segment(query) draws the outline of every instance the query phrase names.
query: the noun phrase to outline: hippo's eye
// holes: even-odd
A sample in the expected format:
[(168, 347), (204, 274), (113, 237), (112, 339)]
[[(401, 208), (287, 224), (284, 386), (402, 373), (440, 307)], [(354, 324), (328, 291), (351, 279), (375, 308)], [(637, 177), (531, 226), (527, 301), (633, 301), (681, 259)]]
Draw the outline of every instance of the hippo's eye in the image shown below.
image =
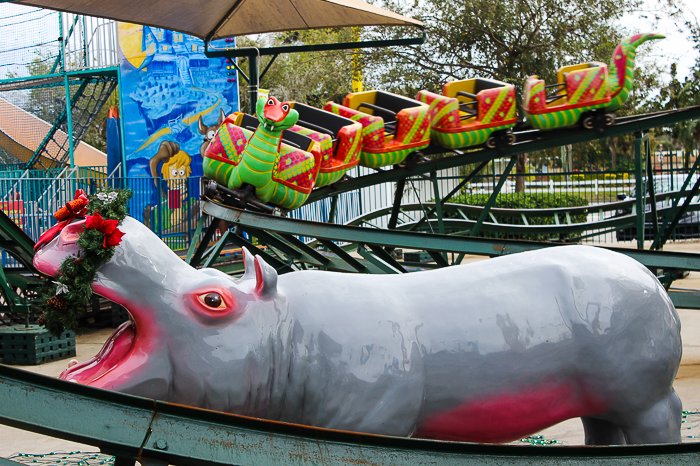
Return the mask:
[(288, 104), (284, 104), (283, 106), (282, 104), (282, 110), (285, 112), (289, 111), (289, 106)]
[(208, 307), (217, 310), (222, 310), (226, 308), (225, 302), (221, 295), (215, 292), (212, 292), (197, 296), (201, 302)]
[(275, 104), (274, 100), (273, 99), (269, 99), (267, 103), (267, 105), (271, 106)]

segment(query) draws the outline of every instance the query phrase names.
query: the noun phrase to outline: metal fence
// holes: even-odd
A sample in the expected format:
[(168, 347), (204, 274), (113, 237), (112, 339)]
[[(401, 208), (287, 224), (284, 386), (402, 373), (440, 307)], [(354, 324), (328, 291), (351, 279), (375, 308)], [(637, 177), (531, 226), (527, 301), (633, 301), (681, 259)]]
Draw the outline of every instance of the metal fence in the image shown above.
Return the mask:
[(0, 39), (4, 45), (0, 47), (0, 79), (19, 78), (29, 75), (47, 75), (58, 72), (61, 53), (65, 56), (66, 69), (70, 71), (117, 66), (118, 62), (117, 49), (117, 22), (110, 20), (48, 10), (10, 3), (1, 3), (0, 8), (0, 17), (3, 21), (0, 30)]
[[(18, 178), (0, 174), (0, 207), (34, 240), (55, 223), (53, 213), (72, 199), (77, 188), (91, 194), (104, 185), (116, 188), (130, 188), (134, 193), (129, 205), (130, 214), (148, 226), (174, 250), (185, 250), (189, 245), (201, 214), (199, 199), (202, 192), (204, 179), (199, 177), (172, 180), (146, 177), (130, 178), (109, 178), (104, 167), (84, 167), (64, 170), (52, 177), (45, 177), (47, 172), (25, 171)], [(633, 173), (623, 172), (563, 172), (559, 173), (511, 175), (508, 179), (494, 207), (521, 208), (557, 207), (565, 195), (575, 200), (575, 205), (592, 205), (608, 203), (619, 199), (619, 195), (634, 195), (635, 181)], [(393, 204), (396, 184), (385, 183), (338, 195), (333, 222), (343, 224), (376, 210), (389, 207)], [(434, 180), (428, 176), (420, 176), (407, 179), (402, 199), (402, 204), (420, 204), (438, 199), (456, 187), (464, 177), (455, 170), (438, 173)], [(498, 173), (475, 177), (451, 202), (473, 201), (475, 194), (490, 195), (498, 181)], [(332, 197), (315, 202), (289, 213), (288, 217), (313, 221), (328, 222), (331, 212)], [(683, 170), (668, 169), (655, 173), (656, 192), (678, 190), (687, 175)], [(694, 213), (682, 222), (673, 239), (700, 237), (700, 214)], [(616, 231), (590, 231), (583, 240), (589, 242), (632, 241)], [(418, 220), (428, 209), (420, 209), (416, 211), (401, 213), (399, 223)], [(363, 226), (373, 228), (387, 228), (388, 215), (366, 222)], [(519, 176), (523, 181), (526, 195), (513, 196)], [(359, 176), (371, 173), (368, 169), (360, 167), (350, 175)], [(601, 219), (593, 212), (584, 221), (594, 222)], [(533, 205), (533, 197), (538, 199), (539, 205)]]
[[(636, 196), (636, 181), (634, 172), (622, 171), (554, 171), (556, 172), (513, 174), (508, 177), (493, 207), (512, 209), (548, 209), (560, 207), (587, 206), (601, 205)], [(394, 199), (395, 183), (387, 183), (365, 188), (353, 193), (341, 195), (335, 217), (337, 223), (342, 223), (391, 206)], [(457, 170), (439, 172), (435, 180), (426, 175), (407, 179), (402, 198), (402, 204), (420, 204), (442, 198), (459, 184), (465, 176)], [(489, 174), (476, 176), (449, 201), (455, 203), (482, 204), (493, 191), (500, 177), (499, 165), (497, 161), (491, 165)], [(666, 167), (654, 171), (655, 189), (656, 194), (680, 189), (687, 176), (687, 170)], [(634, 232), (627, 230), (590, 229), (579, 239), (584, 242), (599, 243), (628, 242), (636, 240)], [(700, 214), (695, 212), (685, 215), (670, 240), (700, 238)], [(331, 201), (327, 199), (304, 208), (297, 218), (327, 221)], [(629, 212), (609, 211), (595, 211), (582, 218), (572, 219), (576, 223), (592, 223)], [(399, 222), (415, 222), (430, 209), (421, 205), (420, 209), (411, 212), (400, 211)], [(364, 227), (387, 228), (389, 214), (362, 223)], [(519, 217), (499, 218), (497, 222), (508, 224), (523, 224)], [(365, 168), (361, 168), (351, 176), (360, 176), (373, 173)], [(670, 206), (670, 200), (656, 203), (659, 209)], [(515, 194), (519, 179), (523, 187), (522, 194)], [(534, 220), (546, 224), (552, 222), (553, 218)], [(646, 187), (646, 178), (642, 181)]]
[[(202, 192), (202, 183), (201, 178), (166, 180), (154, 178), (108, 178), (103, 170), (98, 171), (93, 168), (85, 168), (98, 176), (84, 177), (36, 178), (0, 178), (0, 191), (4, 196), (0, 206), (35, 242), (41, 234), (56, 223), (53, 214), (67, 202), (73, 198), (77, 189), (83, 189), (87, 194), (92, 194), (101, 186), (123, 189), (128, 188), (134, 192), (129, 205), (130, 214), (148, 226), (174, 250), (186, 249), (190, 242), (200, 214), (198, 200)], [(5, 256), (2, 263), (7, 263)]]

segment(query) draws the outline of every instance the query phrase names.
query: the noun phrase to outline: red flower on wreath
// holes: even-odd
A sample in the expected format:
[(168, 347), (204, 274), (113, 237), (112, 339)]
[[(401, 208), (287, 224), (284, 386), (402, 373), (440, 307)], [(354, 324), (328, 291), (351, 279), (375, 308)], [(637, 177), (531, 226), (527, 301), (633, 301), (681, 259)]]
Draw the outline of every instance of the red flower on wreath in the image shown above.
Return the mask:
[(104, 220), (98, 212), (91, 216), (89, 214), (86, 218), (85, 227), (87, 229), (95, 229), (103, 233), (104, 236), (103, 247), (114, 247), (120, 243), (124, 233), (117, 228), (118, 224), (118, 220)]

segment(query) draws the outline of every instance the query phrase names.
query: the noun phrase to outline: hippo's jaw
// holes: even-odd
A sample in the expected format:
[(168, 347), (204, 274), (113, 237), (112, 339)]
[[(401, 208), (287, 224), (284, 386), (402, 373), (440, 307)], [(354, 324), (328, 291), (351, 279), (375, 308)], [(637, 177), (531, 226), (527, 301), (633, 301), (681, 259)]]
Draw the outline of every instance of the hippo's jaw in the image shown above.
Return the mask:
[(95, 386), (102, 385), (100, 381), (113, 370), (127, 369), (120, 367), (128, 363), (128, 356), (134, 347), (136, 336), (135, 326), (134, 321), (130, 320), (120, 325), (105, 343), (100, 351), (92, 358), (68, 368), (60, 374), (59, 378), (65, 380), (72, 381), (86, 385), (91, 385)]
[[(97, 355), (81, 363), (71, 366), (61, 374), (59, 378), (97, 387), (121, 391), (127, 391), (136, 384), (154, 377), (153, 371), (148, 370), (151, 361), (159, 358), (159, 351), (154, 348), (154, 340), (159, 335), (158, 327), (154, 323), (156, 316), (152, 315), (141, 302), (145, 299), (131, 290), (125, 291), (102, 273), (105, 268), (115, 268), (110, 262), (100, 268), (93, 284), (93, 288), (96, 293), (126, 307), (129, 311), (130, 317), (129, 321), (123, 324), (111, 335)], [(44, 245), (35, 253), (34, 264), (39, 271), (50, 276), (56, 275), (65, 258), (78, 256), (81, 250), (77, 243), (85, 223), (85, 219), (79, 219), (67, 226), (52, 240)], [(156, 262), (169, 269), (184, 263), (147, 228), (128, 216), (124, 219), (122, 228), (128, 232), (125, 241), (132, 240), (150, 250), (159, 252), (159, 258)], [(136, 276), (135, 272), (146, 267), (138, 263), (125, 268), (127, 276)], [(121, 244), (116, 248), (113, 260), (125, 261), (123, 248)], [(147, 336), (139, 341), (136, 334)], [(140, 275), (136, 280), (143, 279)]]

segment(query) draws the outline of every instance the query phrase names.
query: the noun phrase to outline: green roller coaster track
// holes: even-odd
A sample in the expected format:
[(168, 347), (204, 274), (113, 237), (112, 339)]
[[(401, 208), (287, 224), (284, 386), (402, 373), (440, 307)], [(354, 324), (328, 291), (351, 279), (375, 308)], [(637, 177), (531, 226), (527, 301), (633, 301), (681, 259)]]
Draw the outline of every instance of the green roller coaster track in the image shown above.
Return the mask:
[[(312, 192), (309, 202), (332, 197), (330, 222), (339, 194), (386, 182), (396, 181), (396, 192), (393, 206), (367, 214), (346, 226), (302, 221), (247, 211), (224, 205), (226, 198), (214, 193), (203, 205), (203, 215), (193, 238), (200, 238), (199, 247), (193, 240), (186, 260), (196, 266), (217, 266), (220, 262), (219, 254), (229, 244), (247, 248), (261, 256), (281, 273), (310, 267), (359, 273), (400, 273), (427, 268), (459, 264), (467, 254), (492, 256), (563, 244), (599, 234), (624, 229), (645, 231), (646, 204), (651, 207), (652, 224), (656, 227), (662, 218), (662, 228), (653, 230), (652, 251), (643, 251), (645, 234), (637, 235), (638, 250), (616, 249), (637, 259), (655, 272), (668, 288), (680, 270), (700, 270), (700, 259), (694, 256), (659, 251), (685, 213), (700, 207), (689, 202), (700, 190), (700, 182), (691, 187), (688, 183), (700, 164), (697, 160), (681, 190), (656, 196), (653, 189), (653, 173), (648, 152), (648, 130), (700, 117), (700, 106), (686, 109), (621, 118), (602, 135), (594, 131), (572, 128), (556, 131), (525, 131), (517, 133), (519, 142), (505, 150), (451, 151), (452, 156), (422, 161), (420, 156), (444, 154), (446, 150), (431, 148), (414, 158), (415, 163), (352, 179), (347, 179)], [(518, 154), (628, 133), (635, 133), (637, 180), (641, 184), (645, 165), (650, 192), (648, 197), (590, 207), (562, 209), (515, 210), (493, 209), (495, 199), (511, 170)], [(510, 157), (509, 163), (484, 207), (456, 205), (447, 202), (492, 159)], [(438, 202), (400, 205), (407, 178), (427, 174), (434, 185), (434, 197)], [(451, 192), (441, 198), (435, 182), (437, 171), (467, 164), (479, 165)], [(538, 235), (565, 241), (543, 243), (509, 240), (476, 238), (481, 231), (513, 237)], [(433, 263), (399, 261), (390, 253), (397, 248), (425, 251)], [(669, 290), (677, 306), (700, 308), (700, 293)], [(219, 223), (217, 218), (236, 225), (215, 244), (209, 244)], [(389, 217), (388, 229), (358, 228), (379, 217)], [(522, 217), (524, 225), (514, 225), (496, 221), (505, 216)], [(599, 221), (576, 223), (571, 219), (593, 213), (598, 215)], [(552, 225), (533, 225), (528, 219), (544, 217), (553, 219)], [(670, 207), (657, 211), (656, 203), (667, 199), (673, 201)], [(219, 265), (231, 273), (240, 271), (237, 264)], [(623, 209), (631, 210), (631, 214), (620, 215), (615, 213)], [(253, 241), (244, 238), (240, 233), (248, 233)], [(314, 240), (303, 243), (298, 237)]]
[[(351, 465), (477, 465), (490, 464), (504, 466), (530, 465), (581, 465), (592, 466), (630, 464), (631, 459), (637, 465), (691, 465), (700, 462), (700, 443), (692, 444), (607, 447), (489, 445), (410, 439), (337, 431), (263, 420), (188, 407), (89, 387), (10, 368), (0, 365), (0, 421), (8, 425), (99, 447), (102, 452), (118, 456), (114, 466), (133, 466), (135, 460), (146, 466), (172, 464), (185, 465)], [(51, 409), (36, 409), (38, 405)]]

